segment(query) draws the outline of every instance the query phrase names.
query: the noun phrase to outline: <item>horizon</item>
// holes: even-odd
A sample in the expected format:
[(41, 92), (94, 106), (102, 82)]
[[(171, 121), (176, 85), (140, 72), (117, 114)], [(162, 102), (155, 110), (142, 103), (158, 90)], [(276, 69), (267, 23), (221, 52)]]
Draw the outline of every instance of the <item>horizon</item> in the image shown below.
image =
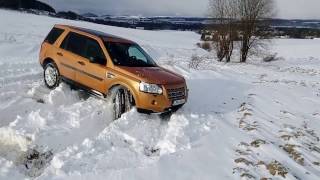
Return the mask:
[[(149, 18), (160, 17), (164, 17), (181, 18), (201, 18), (214, 19), (218, 19), (213, 17), (199, 16), (185, 16), (165, 15), (157, 15), (151, 16), (153, 15), (148, 16), (138, 15), (125, 15), (127, 14), (119, 15), (103, 14), (101, 15), (90, 12), (85, 12), (83, 13), (79, 13), (79, 15), (91, 14), (96, 15), (99, 17), (105, 16), (122, 17), (138, 17), (136, 18), (145, 17)], [(288, 18), (272, 17), (274, 18), (269, 18), (267, 19), (280, 20), (307, 20), (314, 21), (312, 20), (319, 21), (320, 21), (320, 18), (310, 19), (306, 19)], [(67, 12), (65, 11), (57, 11), (60, 12)], [(70, 9), (69, 11), (71, 11)], [(78, 13), (77, 11), (76, 13)]]
[[(72, 11), (79, 14), (92, 13), (101, 16), (103, 15), (118, 16), (157, 17), (161, 16), (168, 17), (199, 17), (203, 18), (208, 17), (208, 4), (209, 0), (188, 0), (184, 1), (178, 0), (166, 0), (159, 2), (155, 2), (143, 0), (127, 1), (129, 0), (120, 0), (116, 2), (108, 0), (97, 0), (93, 3), (88, 0), (39, 0), (48, 4), (58, 11)], [(301, 20), (320, 20), (320, 14), (317, 7), (320, 7), (320, 1), (316, 0), (311, 0), (307, 3), (299, 0), (275, 0), (275, 8), (276, 16), (272, 19)]]

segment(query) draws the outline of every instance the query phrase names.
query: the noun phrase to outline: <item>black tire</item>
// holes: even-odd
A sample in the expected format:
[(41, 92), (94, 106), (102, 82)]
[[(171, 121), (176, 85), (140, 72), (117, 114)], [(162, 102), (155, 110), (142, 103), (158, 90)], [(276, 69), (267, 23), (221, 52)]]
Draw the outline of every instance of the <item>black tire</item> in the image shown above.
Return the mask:
[(120, 118), (123, 113), (130, 111), (133, 105), (132, 98), (132, 96), (129, 91), (125, 88), (121, 86), (119, 86), (112, 89), (109, 94), (109, 97), (112, 103), (113, 109), (113, 119), (115, 120)]
[(58, 69), (55, 63), (54, 62), (50, 62), (46, 64), (44, 68), (44, 81), (46, 86), (50, 89), (54, 89), (59, 86), (60, 82), (60, 74)]

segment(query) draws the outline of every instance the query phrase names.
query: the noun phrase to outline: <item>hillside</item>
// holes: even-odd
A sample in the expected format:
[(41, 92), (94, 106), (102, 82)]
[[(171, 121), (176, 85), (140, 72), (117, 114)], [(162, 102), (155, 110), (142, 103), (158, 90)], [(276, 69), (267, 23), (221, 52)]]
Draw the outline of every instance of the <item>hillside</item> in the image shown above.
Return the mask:
[(44, 3), (36, 0), (0, 0), (0, 8), (7, 8), (16, 10), (21, 9), (31, 9), (45, 11), (53, 13), (55, 13), (55, 12), (54, 8), (53, 8), (47, 4)]
[[(229, 64), (219, 63), (212, 59), (213, 55), (197, 47), (201, 35), (191, 32), (165, 31), (148, 31), (122, 28), (34, 15), (5, 10), (0, 10), (0, 55), (0, 180), (35, 178), (39, 180), (62, 179), (101, 179), (173, 180), (199, 180), (260, 179), (264, 178), (279, 179), (304, 179), (317, 180), (320, 176), (320, 81), (320, 40), (274, 40), (272, 52), (278, 53), (279, 60), (268, 63), (261, 62), (261, 58), (252, 59), (249, 64)], [(43, 72), (37, 60), (41, 42), (55, 23), (74, 25), (99, 30), (136, 41), (155, 59), (158, 64), (184, 76), (190, 90), (188, 103), (171, 117), (161, 118), (157, 115), (145, 115), (137, 113), (135, 109), (125, 114), (118, 121), (111, 121), (109, 104), (102, 100), (87, 96), (83, 92), (71, 90), (65, 83), (51, 92), (46, 88), (42, 80)], [(197, 70), (188, 68), (193, 55), (204, 58)]]

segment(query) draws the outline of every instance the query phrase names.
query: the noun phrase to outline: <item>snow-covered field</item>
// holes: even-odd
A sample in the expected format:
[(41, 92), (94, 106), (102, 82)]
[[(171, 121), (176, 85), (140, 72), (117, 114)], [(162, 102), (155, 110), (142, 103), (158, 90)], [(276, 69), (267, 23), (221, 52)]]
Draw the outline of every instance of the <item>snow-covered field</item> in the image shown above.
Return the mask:
[[(0, 10), (0, 179), (23, 179), (34, 178), (43, 180), (54, 179), (140, 179), (179, 180), (246, 179), (320, 179), (320, 40), (273, 40), (273, 52), (277, 52), (280, 60), (269, 63), (254, 61), (248, 64), (224, 64), (207, 57), (198, 70), (190, 69), (188, 65), (191, 57), (195, 55), (205, 57), (210, 55), (196, 46), (200, 36), (191, 32), (161, 31), (145, 31), (105, 26), (83, 22), (71, 21), (8, 11)], [(57, 23), (70, 24), (95, 29), (122, 36), (138, 42), (156, 59), (159, 64), (185, 76), (190, 90), (190, 98), (188, 104), (169, 118), (161, 118), (156, 115), (142, 115), (133, 110), (114, 122), (110, 120), (109, 105), (102, 100), (90, 97), (80, 91), (72, 91), (65, 83), (52, 92), (46, 89), (42, 80), (42, 70), (38, 63), (38, 55), (40, 44), (52, 26)]]

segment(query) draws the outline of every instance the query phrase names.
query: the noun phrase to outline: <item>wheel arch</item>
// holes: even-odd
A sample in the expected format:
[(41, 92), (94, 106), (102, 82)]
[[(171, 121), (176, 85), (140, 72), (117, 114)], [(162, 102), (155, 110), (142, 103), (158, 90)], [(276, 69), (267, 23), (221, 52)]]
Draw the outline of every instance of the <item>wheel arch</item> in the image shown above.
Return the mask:
[(52, 58), (48, 57), (44, 59), (42, 65), (43, 69), (48, 63), (52, 62), (56, 64), (54, 60)]
[(118, 87), (122, 87), (127, 89), (125, 90), (128, 90), (133, 97), (133, 99), (135, 103), (136, 106), (139, 102), (138, 101), (137, 92), (135, 92), (134, 88), (129, 86), (126, 84), (119, 82), (116, 83), (110, 86), (110, 88), (108, 90), (107, 94), (113, 90), (114, 89)]

